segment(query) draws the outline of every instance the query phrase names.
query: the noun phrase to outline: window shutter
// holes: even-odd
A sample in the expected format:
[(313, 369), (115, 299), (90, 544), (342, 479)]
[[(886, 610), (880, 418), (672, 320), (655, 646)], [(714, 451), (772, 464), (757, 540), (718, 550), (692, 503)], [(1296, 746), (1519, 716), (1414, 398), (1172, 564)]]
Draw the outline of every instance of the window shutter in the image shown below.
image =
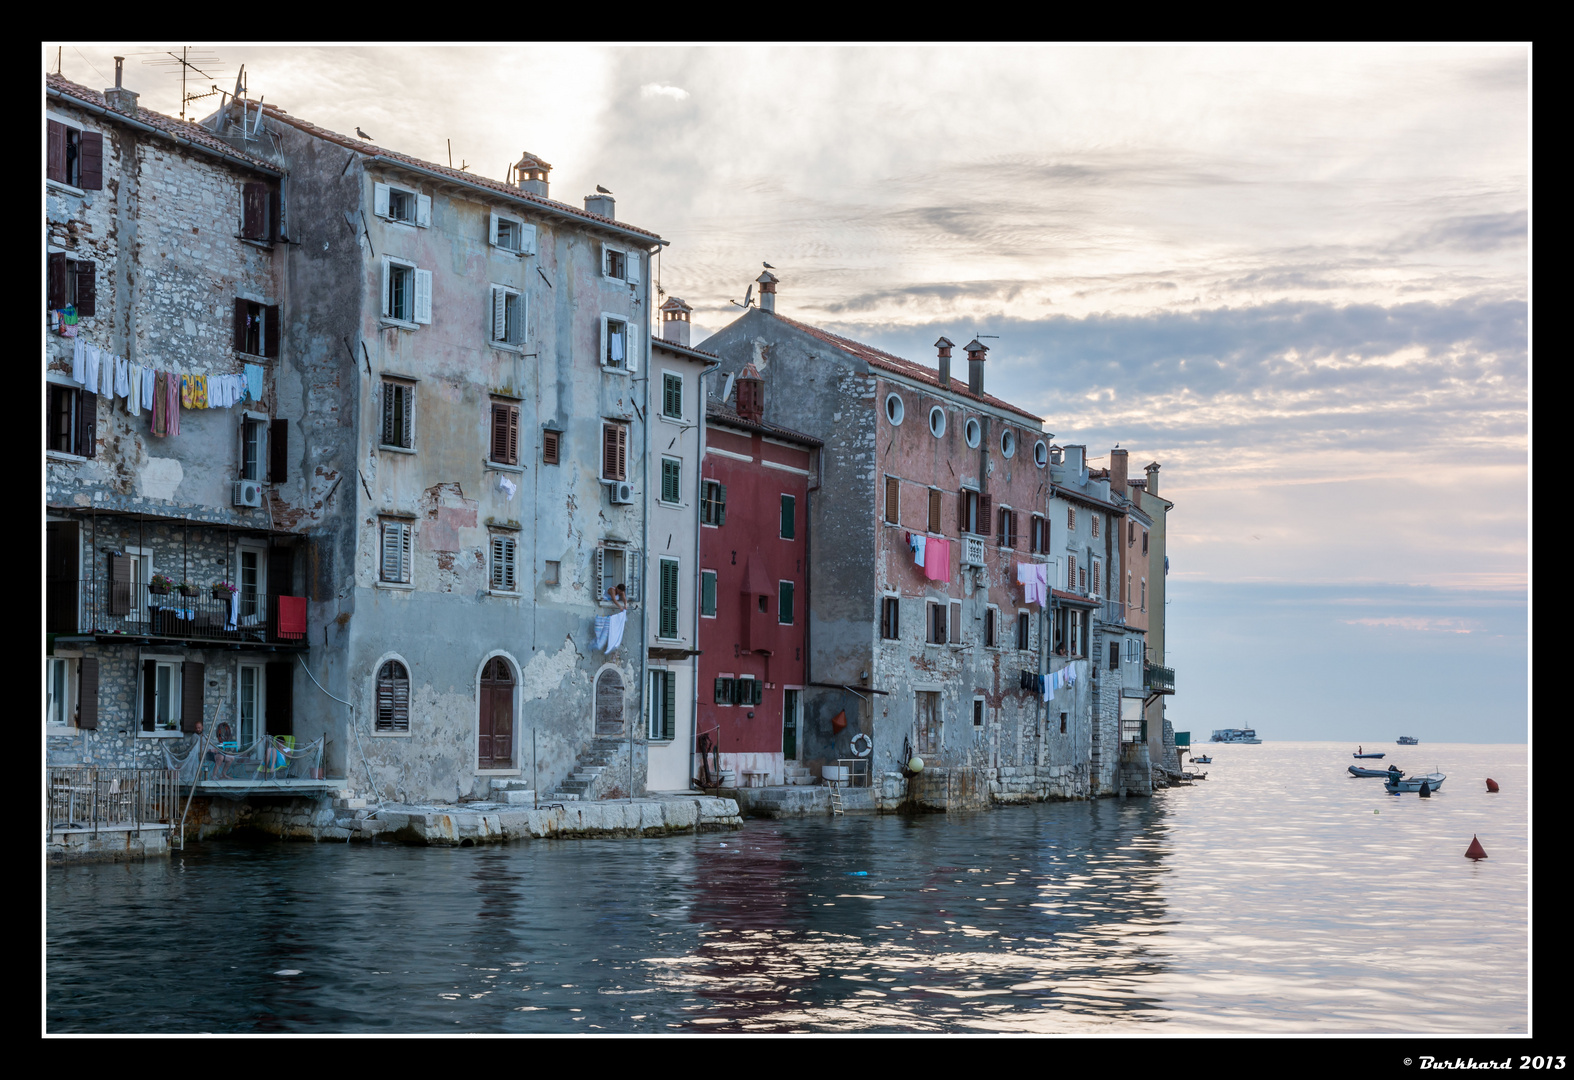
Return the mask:
[(272, 186), (268, 194), (268, 214), (265, 228), (266, 238), (270, 240), (281, 239), (285, 237), (282, 215), (282, 195), (279, 186)]
[(390, 317), (391, 282), (392, 268), (389, 259), (385, 258), (382, 261), (381, 316)]
[(781, 518), (780, 537), (786, 539), (795, 539), (795, 497), (790, 495), (781, 495)]
[(264, 309), (264, 356), (275, 359), (279, 356), (280, 310), (279, 305), (266, 305)]
[(1007, 546), (1013, 549), (1017, 548), (1018, 544), (1018, 515), (1014, 510), (1008, 513), (1008, 521), (1009, 529)]
[(731, 680), (721, 677), (717, 677), (714, 682), (713, 689), (713, 702), (718, 705), (731, 704)]
[(603, 478), (612, 479), (617, 479), (617, 438), (615, 425), (605, 424), (603, 430)]
[(123, 616), (130, 613), (132, 600), (130, 593), (131, 575), (131, 559), (122, 554), (112, 553), (109, 556), (109, 614)]
[(381, 442), (386, 445), (397, 445), (395, 427), (397, 411), (397, 400), (400, 388), (394, 384), (383, 382), (383, 417)]
[(499, 463), (507, 463), (508, 432), (507, 406), (494, 402), (491, 406), (491, 433), (490, 460)]
[(269, 481), (276, 484), (283, 483), (287, 480), (288, 446), (288, 420), (279, 418), (271, 421), (268, 437), (269, 461)]
[(243, 219), (242, 234), (244, 238), (257, 240), (266, 239), (267, 187), (264, 183), (252, 183), (242, 184)]
[(54, 120), (47, 120), (47, 146), (46, 175), (47, 179), (63, 183), (66, 181), (65, 167), (66, 130), (64, 125)]
[(293, 735), (293, 693), (294, 665), (288, 661), (275, 661), (265, 664), (265, 704), (264, 719), (267, 732), (271, 735)]
[(79, 137), (78, 155), (79, 181), (78, 186), (84, 190), (101, 190), (103, 185), (102, 180), (103, 139), (102, 133), (83, 131)]
[(629, 549), (625, 553), (627, 601), (631, 606), (637, 604), (640, 600), (641, 586), (640, 563), (639, 552)]
[(932, 488), (929, 492), (928, 519), (928, 527), (930, 532), (938, 533), (942, 531), (941, 513), (942, 495), (940, 491)]
[(676, 680), (674, 672), (669, 671), (665, 673), (663, 693), (663, 710), (662, 725), (660, 734), (663, 739), (670, 740), (675, 738), (675, 721), (676, 707), (675, 694)]
[(529, 224), (522, 224), (518, 227), (520, 234), (520, 250), (522, 254), (531, 255), (536, 254), (536, 226)]
[(235, 351), (244, 352), (246, 345), (246, 325), (248, 310), (248, 302), (242, 298), (235, 297), (233, 303), (233, 347)]
[(701, 613), (708, 616), (714, 616), (716, 612), (716, 595), (717, 577), (715, 573), (707, 571), (702, 573), (701, 598)]
[(884, 521), (893, 524), (899, 524), (900, 518), (899, 498), (900, 494), (900, 481), (897, 477), (886, 476), (885, 481)]
[(48, 310), (58, 310), (66, 305), (67, 277), (66, 254), (62, 252), (48, 252), (46, 262), (47, 299), (46, 303)]
[(197, 720), (203, 719), (205, 665), (199, 662), (187, 661), (181, 665), (181, 731), (193, 734)]
[(507, 340), (507, 312), (506, 308), (507, 294), (502, 288), (494, 285), (492, 289), (492, 341), (502, 342)]
[(600, 342), (599, 363), (603, 365), (609, 365), (610, 361), (609, 352), (609, 321), (604, 315), (600, 321)]
[(414, 386), (397, 386), (397, 391), (401, 399), (402, 409), (402, 417), (401, 446), (408, 449), (413, 449), (413, 402)]
[(77, 261), (74, 265), (76, 298), (75, 307), (79, 316), (91, 316), (96, 314), (96, 267), (94, 263)]
[(631, 285), (637, 285), (641, 283), (641, 255), (637, 252), (629, 252), (626, 261), (627, 282)]
[(432, 201), (430, 196), (422, 194), (416, 194), (416, 224), (420, 227), (430, 227)]
[(489, 236), (489, 243), (494, 246), (498, 245), (499, 239), (499, 216), (494, 212), (490, 213)]
[(979, 535), (984, 535), (989, 526), (992, 510), (992, 495), (980, 494), (978, 498), (979, 504), (978, 513)]
[(560, 432), (548, 429), (543, 431), (543, 463), (555, 465), (560, 463)]
[(779, 597), (778, 601), (779, 613), (779, 623), (786, 625), (793, 625), (795, 617), (794, 602), (795, 584), (791, 582), (782, 582), (779, 586)]
[(413, 274), (415, 290), (414, 321), (419, 324), (431, 324), (433, 320), (432, 315), (432, 288), (433, 276), (430, 270), (416, 269)]
[(596, 551), (595, 560), (596, 600), (599, 603), (606, 600), (609, 587), (605, 579), (605, 548), (599, 546)]
[(142, 701), (141, 730), (152, 731), (154, 727), (156, 700), (157, 662), (152, 660), (145, 660), (142, 664)]
[(716, 524), (719, 526), (725, 524), (726, 510), (726, 486), (718, 483), (715, 488), (718, 493), (718, 514)]
[(1075, 555), (1068, 555), (1068, 563), (1067, 590), (1074, 590), (1076, 587), (1077, 565)]
[(374, 183), (374, 214), (379, 217), (388, 218), (390, 211), (390, 192), (389, 185), (382, 183)]
[(962, 644), (962, 630), (961, 601), (955, 600), (950, 602), (949, 623), (949, 641), (953, 644)]
[(79, 395), (77, 452), (81, 457), (92, 458), (96, 457), (96, 427), (98, 395), (84, 391)]
[(676, 637), (678, 629), (678, 585), (679, 567), (677, 561), (663, 560), (660, 566), (660, 636), (670, 638)]
[(492, 540), (492, 587), (496, 590), (510, 592), (515, 591), (515, 541), (512, 537), (494, 536)]
[(96, 730), (98, 726), (98, 701), (99, 661), (97, 657), (83, 657), (79, 662), (78, 709), (77, 726), (84, 730)]

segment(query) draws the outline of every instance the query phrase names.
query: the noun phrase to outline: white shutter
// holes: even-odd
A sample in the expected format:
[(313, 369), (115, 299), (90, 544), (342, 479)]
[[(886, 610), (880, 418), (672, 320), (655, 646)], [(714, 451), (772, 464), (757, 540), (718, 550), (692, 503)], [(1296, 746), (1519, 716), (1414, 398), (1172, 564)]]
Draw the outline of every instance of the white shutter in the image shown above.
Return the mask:
[(529, 224), (520, 224), (520, 250), (523, 255), (536, 255), (536, 226)]
[(402, 444), (405, 448), (413, 449), (413, 400), (414, 386), (401, 386), (397, 388), (403, 399), (403, 417), (402, 432), (403, 440)]
[(600, 342), (599, 363), (605, 366), (608, 362), (608, 332), (609, 328), (607, 316), (602, 316), (600, 323), (601, 327)]
[(632, 372), (638, 370), (639, 360), (640, 335), (638, 325), (631, 321), (625, 324), (625, 360), (628, 370)]
[(497, 213), (493, 212), (490, 215), (489, 238), (489, 243), (495, 247), (498, 243), (498, 223), (499, 219)]
[(413, 274), (415, 288), (414, 321), (419, 324), (432, 324), (432, 271), (428, 270), (416, 269)]
[(374, 212), (376, 216), (387, 218), (390, 212), (390, 190), (389, 185), (382, 183), (374, 183)]
[(431, 197), (427, 195), (417, 194), (416, 224), (420, 227), (429, 227), (431, 215)]
[(382, 317), (388, 317), (390, 313), (389, 303), (391, 266), (389, 260), (385, 257), (382, 261), (381, 311)]
[(401, 580), (400, 571), (400, 554), (401, 548), (400, 527), (399, 523), (385, 522), (382, 529), (382, 563), (381, 576), (383, 580), (396, 582)]
[(409, 583), (413, 580), (411, 555), (412, 529), (408, 523), (401, 523), (398, 527), (400, 531), (400, 565), (399, 570), (401, 582)]
[(506, 314), (507, 294), (503, 288), (495, 285), (492, 288), (492, 340), (500, 342), (507, 340)]
[(630, 285), (638, 285), (641, 281), (641, 253), (632, 251), (627, 254), (626, 264), (627, 280)]
[(602, 546), (596, 549), (595, 564), (596, 600), (598, 604), (605, 600), (607, 587), (604, 577), (605, 573), (605, 550)]
[(628, 549), (625, 553), (626, 599), (631, 606), (639, 603), (640, 599), (641, 570), (639, 552), (633, 549)]

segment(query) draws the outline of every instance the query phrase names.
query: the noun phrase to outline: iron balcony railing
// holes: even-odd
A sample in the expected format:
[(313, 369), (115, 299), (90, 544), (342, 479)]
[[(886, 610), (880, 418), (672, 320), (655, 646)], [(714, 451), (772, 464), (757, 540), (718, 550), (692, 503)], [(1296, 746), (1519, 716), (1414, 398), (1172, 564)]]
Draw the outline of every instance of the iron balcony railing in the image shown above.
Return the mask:
[(1151, 691), (1174, 691), (1174, 672), (1172, 668), (1146, 663), (1144, 667), (1145, 684)]
[(48, 829), (50, 838), (58, 831), (112, 828), (147, 828), (172, 825), (178, 816), (178, 800), (175, 771), (170, 769), (101, 768), (89, 766), (47, 768)]
[(119, 582), (77, 582), (82, 604), (82, 630), (89, 633), (243, 643), (306, 644), (304, 631), (284, 632), (279, 629), (279, 595), (265, 594), (232, 602), (227, 592), (217, 597), (207, 589), (188, 597), (175, 588), (164, 592), (148, 585)]

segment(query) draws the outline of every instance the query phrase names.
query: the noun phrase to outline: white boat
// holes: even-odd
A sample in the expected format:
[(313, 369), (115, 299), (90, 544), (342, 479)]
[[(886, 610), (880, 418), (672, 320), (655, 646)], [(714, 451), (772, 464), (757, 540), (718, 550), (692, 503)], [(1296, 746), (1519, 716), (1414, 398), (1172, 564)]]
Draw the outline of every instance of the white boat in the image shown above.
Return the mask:
[(1248, 744), (1260, 744), (1262, 740), (1257, 737), (1254, 729), (1215, 729), (1212, 734), (1211, 741), (1225, 743)]
[(1447, 776), (1439, 772), (1435, 772), (1427, 774), (1408, 776), (1396, 781), (1391, 780), (1385, 781), (1385, 789), (1391, 792), (1419, 792), (1423, 782), (1427, 784), (1432, 792), (1439, 790)]
[(1419, 745), (1419, 741), (1416, 737), (1410, 736), (1400, 736), (1397, 741), (1397, 745)]

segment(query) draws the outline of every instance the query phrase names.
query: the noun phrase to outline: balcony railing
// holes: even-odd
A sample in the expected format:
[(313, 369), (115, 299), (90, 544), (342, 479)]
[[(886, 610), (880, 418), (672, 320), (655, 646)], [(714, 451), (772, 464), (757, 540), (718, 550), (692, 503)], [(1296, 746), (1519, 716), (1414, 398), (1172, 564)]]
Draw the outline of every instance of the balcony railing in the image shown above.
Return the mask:
[(1173, 692), (1174, 686), (1174, 672), (1172, 668), (1146, 663), (1144, 667), (1144, 676), (1145, 684), (1151, 692)]
[(982, 538), (974, 536), (961, 536), (960, 566), (983, 566), (985, 546)]
[(47, 768), (48, 829), (51, 839), (56, 831), (168, 827), (176, 821), (178, 803), (175, 771), (167, 769), (103, 768), (78, 766)]
[(241, 643), (305, 645), (305, 631), (287, 632), (279, 631), (279, 595), (267, 594), (232, 602), (227, 595), (218, 599), (205, 590), (192, 597), (181, 594), (177, 588), (164, 593), (144, 584), (84, 582), (75, 583), (81, 594), (84, 628), (89, 633)]

